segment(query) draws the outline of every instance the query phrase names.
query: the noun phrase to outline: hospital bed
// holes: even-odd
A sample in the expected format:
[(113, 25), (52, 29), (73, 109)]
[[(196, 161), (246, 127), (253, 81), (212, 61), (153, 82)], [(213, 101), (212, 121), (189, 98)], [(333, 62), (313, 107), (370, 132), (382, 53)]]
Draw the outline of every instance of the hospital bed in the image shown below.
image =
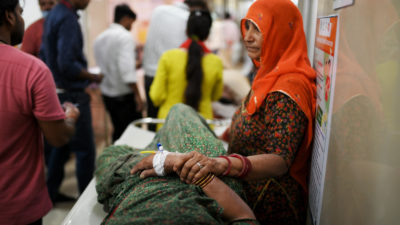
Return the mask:
[[(85, 190), (74, 205), (61, 224), (64, 225), (99, 225), (107, 214), (103, 210), (101, 204), (97, 202), (97, 193), (95, 188), (96, 184), (96, 178), (93, 178)], [(128, 145), (137, 148), (144, 148), (149, 144), (155, 135), (155, 132), (145, 130), (137, 126), (147, 124), (164, 123), (164, 119), (144, 118), (132, 122), (125, 130), (121, 137), (113, 145)], [(218, 137), (222, 134), (230, 123), (230, 119), (225, 120), (207, 120), (207, 123), (214, 125), (214, 131)], [(226, 150), (227, 148), (227, 143), (223, 143)]]

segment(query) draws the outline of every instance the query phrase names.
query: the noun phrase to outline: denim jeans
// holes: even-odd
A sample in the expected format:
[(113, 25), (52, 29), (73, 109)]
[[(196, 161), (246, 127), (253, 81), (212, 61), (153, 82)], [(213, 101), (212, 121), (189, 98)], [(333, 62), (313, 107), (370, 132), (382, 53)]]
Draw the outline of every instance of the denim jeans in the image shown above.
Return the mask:
[(76, 174), (78, 182), (79, 192), (82, 193), (92, 178), (93, 176), (95, 164), (95, 148), (92, 125), (92, 121), (90, 105), (90, 96), (83, 91), (81, 92), (71, 92), (63, 93), (58, 95), (61, 104), (67, 101), (77, 104), (80, 111), (80, 116), (76, 123), (75, 132), (69, 143), (59, 148), (53, 147), (51, 149), (48, 160), (47, 185), (50, 196), (53, 200), (57, 195), (64, 176), (64, 164), (68, 161), (71, 152), (75, 153), (76, 161)]

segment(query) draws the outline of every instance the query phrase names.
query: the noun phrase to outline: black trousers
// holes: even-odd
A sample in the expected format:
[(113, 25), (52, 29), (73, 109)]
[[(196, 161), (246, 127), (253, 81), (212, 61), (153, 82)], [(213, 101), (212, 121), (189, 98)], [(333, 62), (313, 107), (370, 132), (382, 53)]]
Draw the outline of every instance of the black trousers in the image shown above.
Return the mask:
[[(150, 87), (154, 79), (155, 78), (147, 75), (145, 75), (145, 88), (147, 103), (147, 115), (148, 117), (157, 118), (159, 108), (154, 106), (151, 100), (149, 95)], [(149, 130), (154, 131), (156, 130), (156, 125), (150, 125), (148, 126)]]
[(57, 94), (61, 104), (67, 101), (78, 104), (78, 107), (80, 111), (80, 115), (75, 125), (75, 134), (68, 143), (60, 147), (52, 147), (47, 162), (48, 162), (47, 167), (48, 166), (46, 182), (50, 197), (54, 202), (57, 196), (64, 177), (64, 166), (70, 157), (70, 153), (73, 152), (76, 158), (76, 175), (78, 182), (79, 192), (82, 193), (93, 177), (95, 167), (96, 151), (92, 123), (92, 117), (90, 103), (90, 96), (86, 93), (82, 91), (73, 91)]
[(113, 142), (117, 140), (122, 134), (128, 125), (134, 120), (142, 118), (141, 112), (136, 112), (136, 103), (134, 97), (134, 93), (116, 97), (110, 97), (103, 95), (103, 100), (106, 108), (110, 115), (114, 128), (113, 137), (112, 135)]

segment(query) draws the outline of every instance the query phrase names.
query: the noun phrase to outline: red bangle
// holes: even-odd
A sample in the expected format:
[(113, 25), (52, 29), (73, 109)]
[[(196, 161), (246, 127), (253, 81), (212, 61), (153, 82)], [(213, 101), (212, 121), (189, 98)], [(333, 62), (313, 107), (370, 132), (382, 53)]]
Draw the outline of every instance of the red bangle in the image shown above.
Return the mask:
[(239, 178), (243, 178), (251, 171), (252, 167), (250, 160), (248, 158), (238, 154), (232, 154), (228, 156), (237, 158), (241, 160), (242, 162), (242, 169), (238, 175)]
[(243, 158), (246, 160), (247, 165), (247, 169), (246, 173), (242, 175), (243, 177), (247, 176), (248, 172), (249, 174), (252, 169), (252, 166), (251, 161), (248, 159), (249, 158), (244, 156)]
[(224, 172), (223, 174), (222, 172), (222, 176), (225, 176), (229, 174), (231, 169), (231, 160), (226, 156), (218, 156), (219, 158), (223, 158), (227, 160), (228, 162), (228, 167)]

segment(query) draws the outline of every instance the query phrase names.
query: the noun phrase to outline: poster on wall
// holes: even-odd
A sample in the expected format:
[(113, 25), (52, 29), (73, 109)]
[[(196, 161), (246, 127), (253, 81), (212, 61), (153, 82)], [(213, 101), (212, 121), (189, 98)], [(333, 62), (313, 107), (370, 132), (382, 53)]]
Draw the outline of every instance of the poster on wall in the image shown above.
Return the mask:
[(348, 6), (349, 6), (354, 4), (354, 0), (334, 0), (333, 5), (334, 10)]
[(330, 126), (334, 94), (335, 84), (338, 41), (339, 15), (334, 15), (332, 16), (318, 18), (317, 23), (315, 45), (314, 64), (317, 75), (317, 81), (316, 79), (317, 89), (316, 116), (315, 126), (314, 143), (311, 162), (311, 174), (309, 184), (309, 202), (313, 225), (319, 225), (325, 177), (326, 164), (328, 153), (330, 130)]

